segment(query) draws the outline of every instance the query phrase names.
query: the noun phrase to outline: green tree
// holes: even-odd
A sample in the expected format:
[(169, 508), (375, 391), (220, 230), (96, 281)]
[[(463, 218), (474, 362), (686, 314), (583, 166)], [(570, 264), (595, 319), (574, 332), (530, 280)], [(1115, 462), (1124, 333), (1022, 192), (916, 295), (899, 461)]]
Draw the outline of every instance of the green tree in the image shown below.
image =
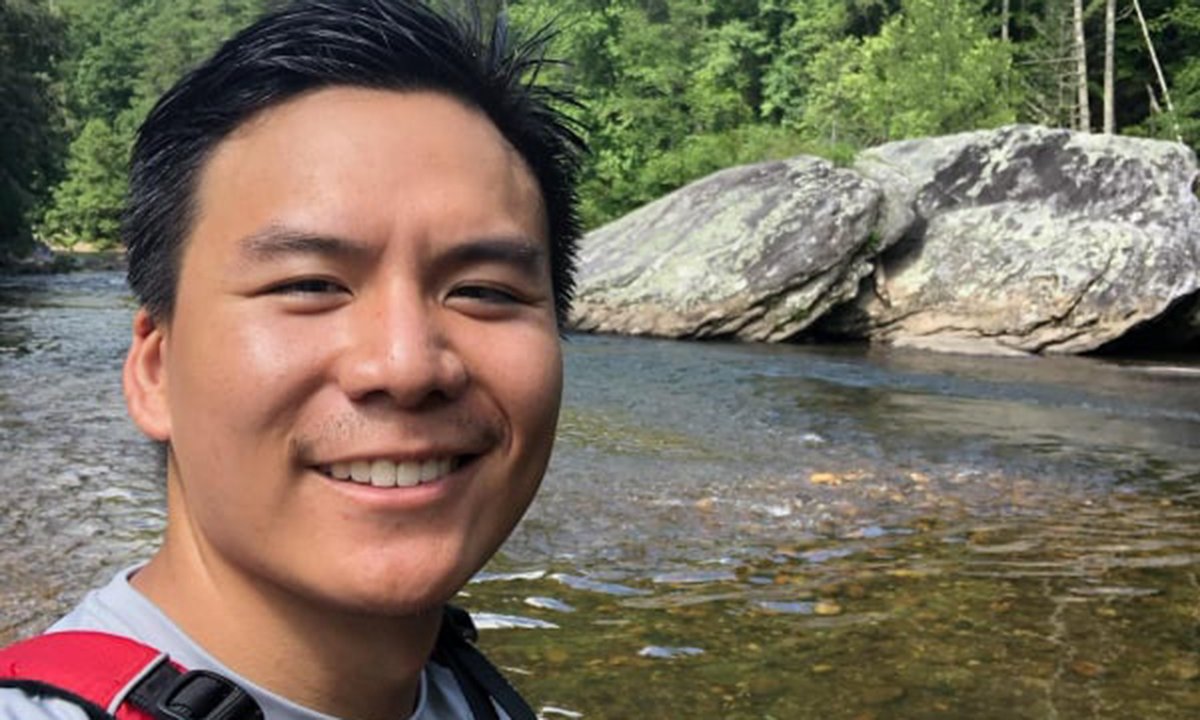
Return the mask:
[(150, 0), (146, 4), (145, 47), (134, 87), (136, 99), (145, 112), (183, 73), (207, 57), (225, 40), (254, 19), (268, 5), (266, 0)]
[(110, 0), (103, 2), (88, 0), (61, 0), (61, 6), (67, 23), (66, 34), (67, 53), (57, 69), (66, 89), (66, 105), (73, 132), (78, 133), (90, 118), (101, 118), (110, 123), (131, 104), (135, 93), (135, 85), (146, 55), (145, 37), (146, 8), (144, 0)]
[(1014, 35), (1020, 40), (1014, 47), (1015, 61), (1019, 69), (1016, 79), (1023, 91), (1024, 103), (1020, 113), (1021, 119), (1034, 123), (1058, 127), (1072, 126), (1076, 113), (1074, 38), (1072, 24), (1072, 8), (1069, 2), (1052, 0), (1043, 4), (1042, 8), (1017, 15)]
[(831, 143), (847, 142), (859, 146), (908, 137), (932, 135), (995, 126), (1016, 121), (1015, 100), (1011, 86), (1012, 59), (1010, 46), (991, 36), (991, 28), (978, 3), (968, 0), (903, 0), (901, 11), (886, 22), (878, 35), (860, 40), (851, 36), (831, 44), (814, 56), (810, 72), (814, 82), (802, 123), (804, 130)]
[(1125, 132), (1175, 140), (1177, 129), (1185, 142), (1194, 148), (1200, 147), (1200, 56), (1196, 55), (1195, 48), (1200, 46), (1200, 0), (1145, 0), (1142, 4), (1174, 105), (1174, 113), (1169, 111), (1157, 83), (1148, 50), (1140, 30), (1134, 22), (1126, 22), (1118, 33), (1118, 46), (1126, 51), (1122, 61), (1128, 70), (1118, 78), (1125, 80), (1127, 89), (1126, 103), (1118, 103), (1118, 119), (1130, 123)]
[(82, 241), (104, 246), (114, 243), (118, 235), (120, 215), (125, 189), (125, 176), (130, 138), (130, 133), (117, 131), (103, 118), (93, 118), (85, 123), (82, 132), (71, 142), (66, 177), (54, 190), (52, 203), (43, 221), (42, 232), (62, 246), (71, 247)]
[[(1071, 0), (623, 0), (481, 0), (484, 19), (506, 11), (520, 29), (557, 25), (552, 53), (569, 62), (544, 69), (547, 79), (572, 86), (586, 105), (578, 114), (593, 150), (581, 182), (582, 210), (588, 226), (607, 221), (698, 177), (724, 167), (807, 152), (848, 159), (865, 145), (905, 137), (962, 131), (1022, 120), (1068, 127), (1079, 109), (1072, 55)], [(273, 0), (54, 0), (67, 22), (65, 49), (57, 73), (70, 141), (66, 177), (54, 190), (42, 231), (60, 241), (112, 240), (125, 180), (125, 155), (136, 127), (156, 97), (183, 72)], [(1138, 25), (1118, 13), (1114, 45), (1117, 131), (1173, 138), (1176, 123), (1189, 143), (1200, 142), (1200, 61), (1191, 49), (1200, 45), (1200, 0), (1141, 0), (1174, 99), (1175, 113), (1166, 113)], [(1094, 100), (1100, 96), (1103, 49), (1099, 41), (1088, 48), (1089, 85)], [(1087, 37), (1102, 37), (1103, 1), (1089, 0), (1084, 17)], [(58, 166), (51, 151), (36, 175), (43, 198)], [(0, 0), (0, 8), (37, 7), (40, 0)], [(469, 5), (472, 0), (429, 0), (438, 4)], [(44, 82), (42, 98), (56, 99)]]
[(61, 21), (40, 2), (33, 0), (0, 0), (0, 258), (11, 253), (21, 253), (31, 240), (30, 221), (43, 194), (55, 178), (62, 137), (59, 104), (51, 78), (52, 65), (60, 48)]
[(270, 0), (60, 0), (68, 23), (68, 52), (58, 70), (65, 86), (68, 123), (73, 135), (66, 161), (66, 176), (54, 189), (51, 203), (40, 229), (44, 237), (64, 246), (86, 241), (103, 247), (116, 244), (119, 215), (126, 190), (128, 156), (137, 128), (157, 97), (178, 77), (213, 51), (219, 43), (258, 14)]
[(766, 118), (793, 128), (799, 127), (813, 79), (811, 74), (814, 69), (811, 60), (848, 35), (851, 12), (845, 0), (769, 0), (763, 10), (776, 17), (779, 30), (764, 71), (764, 95), (761, 111)]

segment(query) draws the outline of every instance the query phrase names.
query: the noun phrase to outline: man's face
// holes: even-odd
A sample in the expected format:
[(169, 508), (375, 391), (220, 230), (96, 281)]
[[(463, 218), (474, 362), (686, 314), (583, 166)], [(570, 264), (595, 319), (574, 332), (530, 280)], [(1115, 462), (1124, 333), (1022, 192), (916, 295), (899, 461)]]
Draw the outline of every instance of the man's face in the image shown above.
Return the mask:
[(250, 580), (316, 601), (369, 612), (413, 612), (443, 602), (492, 555), (530, 504), (548, 461), (561, 393), (561, 357), (553, 303), (545, 213), (536, 181), (523, 161), (485, 117), (443, 94), (336, 88), (314, 92), (264, 112), (220, 143), (202, 171), (193, 231), (183, 253), (174, 315), (141, 343), (157, 344), (162, 411), (133, 413), (144, 431), (170, 443), (169, 477), (178, 498), (169, 521), (185, 527), (210, 562)]

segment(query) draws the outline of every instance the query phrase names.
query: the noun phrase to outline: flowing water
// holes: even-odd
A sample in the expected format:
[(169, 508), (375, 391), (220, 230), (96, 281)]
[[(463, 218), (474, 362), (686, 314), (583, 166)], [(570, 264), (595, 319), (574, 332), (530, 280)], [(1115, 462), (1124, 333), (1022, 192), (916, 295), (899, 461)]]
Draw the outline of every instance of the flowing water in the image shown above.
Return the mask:
[[(980, 359), (852, 347), (747, 346), (573, 336), (567, 344), (568, 385), (556, 453), (538, 501), (502, 552), (460, 599), (484, 625), (482, 643), (546, 718), (716, 717), (735, 718), (1200, 718), (1200, 360)], [(118, 378), (132, 306), (116, 273), (28, 278), (0, 278), (0, 452), (9, 493), (0, 510), (0, 641), (34, 632), (72, 604), (83, 590), (151, 552), (164, 519), (157, 455), (125, 419)]]

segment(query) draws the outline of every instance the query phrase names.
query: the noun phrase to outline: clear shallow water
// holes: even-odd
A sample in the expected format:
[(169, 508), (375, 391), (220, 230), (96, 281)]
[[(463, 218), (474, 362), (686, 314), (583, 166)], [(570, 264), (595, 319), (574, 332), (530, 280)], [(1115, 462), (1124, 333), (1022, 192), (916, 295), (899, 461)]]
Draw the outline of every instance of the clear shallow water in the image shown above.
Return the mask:
[[(841, 347), (742, 346), (576, 336), (567, 345), (568, 388), (555, 457), (537, 504), (480, 582), (468, 586), (463, 604), (499, 616), (483, 643), (546, 717), (583, 717), (884, 718), (1192, 718), (1200, 714), (1200, 358), (1122, 364), (1080, 358), (996, 360)], [(118, 377), (132, 310), (118, 275), (101, 273), (37, 278), (0, 278), (0, 453), (7, 471), (8, 502), (0, 506), (0, 636), (32, 633), (74, 602), (83, 590), (151, 551), (163, 520), (155, 454), (125, 420)]]

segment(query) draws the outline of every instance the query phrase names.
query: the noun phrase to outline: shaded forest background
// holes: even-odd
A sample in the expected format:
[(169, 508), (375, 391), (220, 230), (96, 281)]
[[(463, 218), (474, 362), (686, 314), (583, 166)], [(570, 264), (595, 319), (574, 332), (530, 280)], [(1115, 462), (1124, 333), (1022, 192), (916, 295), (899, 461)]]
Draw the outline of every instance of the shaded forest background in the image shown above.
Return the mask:
[[(807, 153), (848, 161), (861, 148), (881, 142), (1024, 122), (1200, 143), (1200, 28), (1199, 0), (493, 0), (485, 12), (507, 11), (519, 27), (558, 24), (555, 53), (569, 62), (553, 69), (554, 79), (574, 87), (587, 105), (581, 116), (593, 150), (582, 186), (584, 220), (593, 227), (720, 167)], [(116, 242), (128, 152), (137, 126), (160, 93), (237, 29), (278, 0), (0, 0), (0, 257), (18, 253), (36, 238), (58, 247), (108, 247)]]

